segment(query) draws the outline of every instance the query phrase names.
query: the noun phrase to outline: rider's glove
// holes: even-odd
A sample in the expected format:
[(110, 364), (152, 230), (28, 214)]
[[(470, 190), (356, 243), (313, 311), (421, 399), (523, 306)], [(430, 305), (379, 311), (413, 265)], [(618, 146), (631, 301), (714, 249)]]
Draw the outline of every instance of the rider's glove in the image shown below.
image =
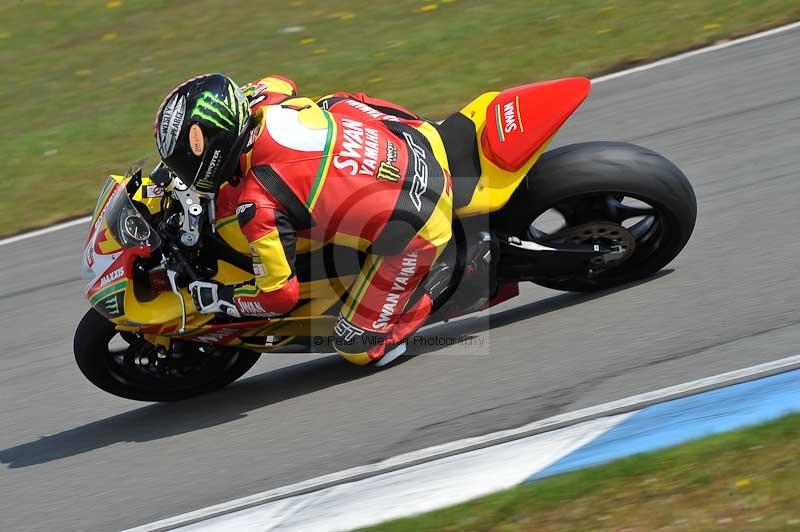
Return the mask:
[(241, 317), (241, 314), (233, 301), (233, 287), (227, 286), (211, 281), (194, 281), (189, 286), (189, 290), (191, 294), (195, 305), (200, 313), (223, 313), (233, 317)]

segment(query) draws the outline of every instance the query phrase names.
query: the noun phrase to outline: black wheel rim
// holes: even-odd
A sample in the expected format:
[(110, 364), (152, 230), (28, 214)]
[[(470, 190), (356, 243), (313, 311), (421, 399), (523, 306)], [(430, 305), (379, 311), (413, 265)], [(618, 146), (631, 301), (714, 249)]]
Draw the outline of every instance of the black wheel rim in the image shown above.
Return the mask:
[[(118, 333), (113, 331), (107, 342), (107, 348), (104, 359), (107, 370), (110, 376), (125, 386), (148, 391), (179, 392), (205, 388), (220, 379), (238, 360), (241, 353), (237, 350), (206, 349), (198, 344), (187, 344), (187, 348), (179, 360), (168, 355), (163, 358), (159, 357), (157, 349), (134, 333)], [(121, 337), (127, 345), (123, 346), (115, 340)]]
[[(668, 212), (652, 199), (617, 191), (601, 191), (564, 198), (540, 212), (523, 232), (522, 236), (544, 244), (564, 241), (563, 236), (569, 234), (577, 227), (590, 227), (594, 224), (599, 224), (603, 228), (612, 225), (618, 227), (620, 232), (631, 238), (634, 244), (632, 253), (624, 259), (611, 263), (600, 269), (587, 268), (586, 279), (589, 280), (611, 275), (617, 275), (626, 270), (633, 269), (663, 248), (670, 238), (669, 231), (670, 224)], [(602, 237), (605, 230), (601, 228), (598, 233), (593, 235), (597, 243), (609, 244), (611, 239)], [(543, 228), (540, 220), (550, 214)], [(555, 223), (560, 215), (561, 224)]]

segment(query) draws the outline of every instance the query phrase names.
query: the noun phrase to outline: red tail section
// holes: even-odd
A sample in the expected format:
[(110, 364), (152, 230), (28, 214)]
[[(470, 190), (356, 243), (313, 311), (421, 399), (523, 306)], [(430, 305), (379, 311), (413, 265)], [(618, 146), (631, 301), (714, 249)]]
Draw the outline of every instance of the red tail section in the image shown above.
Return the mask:
[(487, 157), (500, 168), (509, 171), (516, 171), (558, 130), (589, 94), (591, 83), (587, 78), (570, 78), (520, 86), (501, 92), (491, 103), (487, 111), (486, 126), (481, 139), (483, 150)]

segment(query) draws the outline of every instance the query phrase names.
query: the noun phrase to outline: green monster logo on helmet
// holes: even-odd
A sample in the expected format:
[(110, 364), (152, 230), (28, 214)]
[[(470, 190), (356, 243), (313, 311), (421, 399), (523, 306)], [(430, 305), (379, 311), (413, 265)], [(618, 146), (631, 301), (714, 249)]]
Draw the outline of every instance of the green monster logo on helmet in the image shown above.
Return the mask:
[(228, 95), (224, 100), (219, 98), (213, 93), (209, 91), (204, 91), (194, 106), (190, 117), (202, 119), (224, 130), (229, 130), (237, 128), (237, 131), (241, 131), (244, 124), (245, 116), (245, 107), (244, 98), (237, 98), (236, 90), (232, 85), (228, 85)]

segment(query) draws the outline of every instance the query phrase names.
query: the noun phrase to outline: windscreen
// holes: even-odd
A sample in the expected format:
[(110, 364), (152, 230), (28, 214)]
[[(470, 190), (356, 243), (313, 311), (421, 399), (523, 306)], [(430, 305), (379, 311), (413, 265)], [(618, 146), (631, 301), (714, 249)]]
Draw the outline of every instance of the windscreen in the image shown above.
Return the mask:
[(102, 275), (126, 249), (143, 246), (155, 251), (161, 244), (161, 239), (153, 228), (136, 208), (130, 198), (125, 185), (127, 180), (118, 181), (111, 177), (103, 186), (93, 219), (83, 258), (83, 278), (92, 282)]

